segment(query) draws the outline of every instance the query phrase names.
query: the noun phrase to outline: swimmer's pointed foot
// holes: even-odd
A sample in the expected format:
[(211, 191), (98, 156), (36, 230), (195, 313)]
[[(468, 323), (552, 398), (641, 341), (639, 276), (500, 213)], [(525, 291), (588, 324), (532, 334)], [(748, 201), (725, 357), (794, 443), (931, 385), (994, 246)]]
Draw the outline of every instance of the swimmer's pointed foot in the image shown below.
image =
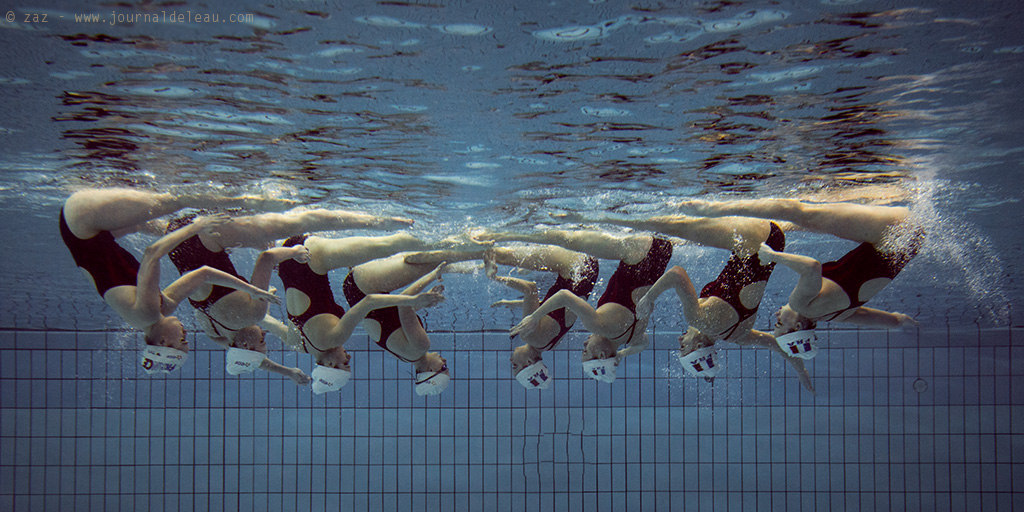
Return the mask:
[(493, 246), (494, 240), (481, 239), (476, 236), (477, 231), (468, 231), (460, 234), (445, 238), (438, 243), (439, 249), (447, 250), (469, 252), (473, 252), (485, 250)]
[(668, 206), (676, 208), (682, 213), (695, 216), (717, 216), (718, 214), (715, 204), (707, 200), (690, 199), (672, 202), (668, 202)]
[(523, 305), (523, 300), (500, 300), (490, 304), (492, 308), (504, 307), (511, 308), (517, 308)]
[(554, 220), (560, 223), (571, 224), (582, 224), (589, 221), (583, 216), (575, 212), (565, 212), (563, 213), (549, 213), (549, 216)]

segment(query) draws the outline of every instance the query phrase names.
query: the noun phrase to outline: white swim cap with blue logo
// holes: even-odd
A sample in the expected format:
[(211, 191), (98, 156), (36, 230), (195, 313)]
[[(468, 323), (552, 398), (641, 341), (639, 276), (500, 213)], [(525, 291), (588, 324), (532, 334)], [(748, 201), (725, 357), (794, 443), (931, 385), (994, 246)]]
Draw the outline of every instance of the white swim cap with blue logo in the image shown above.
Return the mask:
[(701, 377), (712, 378), (716, 376), (722, 369), (722, 365), (717, 355), (717, 351), (711, 346), (695, 350), (687, 354), (679, 356), (679, 360), (682, 365), (690, 374)]
[(516, 378), (526, 389), (548, 389), (552, 379), (546, 366), (541, 360), (525, 368), (516, 374)]
[(596, 380), (607, 383), (612, 383), (616, 378), (617, 358), (613, 357), (610, 358), (589, 360), (582, 363), (583, 368), (587, 375)]
[(779, 346), (787, 356), (808, 360), (814, 358), (819, 350), (816, 342), (817, 338), (814, 330), (800, 330), (776, 337), (776, 341)]
[(187, 360), (188, 354), (183, 351), (169, 347), (146, 345), (142, 351), (140, 363), (145, 372), (150, 375), (161, 373), (166, 374), (170, 373), (183, 364)]

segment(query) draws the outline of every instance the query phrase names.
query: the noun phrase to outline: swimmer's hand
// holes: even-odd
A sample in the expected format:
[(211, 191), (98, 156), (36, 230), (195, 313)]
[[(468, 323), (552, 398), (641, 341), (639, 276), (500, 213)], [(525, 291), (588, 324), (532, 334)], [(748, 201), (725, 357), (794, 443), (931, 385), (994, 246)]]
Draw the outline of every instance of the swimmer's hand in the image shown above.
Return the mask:
[(815, 394), (814, 387), (809, 373), (804, 364), (804, 359), (785, 356), (787, 360), (797, 373), (800, 381), (804, 388), (811, 392), (813, 394)]
[(226, 213), (213, 213), (215, 214), (204, 215), (196, 217), (192, 223), (200, 234), (215, 235), (219, 234), (216, 230), (232, 221)]
[(444, 261), (437, 265), (433, 270), (426, 274), (420, 279), (425, 279), (428, 283), (434, 281), (434, 280), (441, 281), (444, 272), (448, 266), (448, 262)]
[(496, 277), (498, 268), (496, 263), (493, 258), (493, 250), (486, 250), (483, 257), (484, 272), (486, 277), (490, 279), (494, 279)]
[(288, 370), (287, 377), (289, 378), (298, 385), (303, 386), (311, 384), (312, 379), (300, 369), (296, 368), (291, 368)]
[(761, 265), (765, 266), (771, 263), (776, 262), (775, 255), (778, 253), (766, 244), (762, 242), (760, 245), (758, 252), (758, 257)]
[(305, 264), (309, 262), (311, 257), (309, 249), (303, 245), (298, 245), (288, 248), (291, 250), (288, 256), (289, 257), (296, 262)]
[(636, 305), (636, 316), (638, 319), (647, 318), (652, 314), (654, 307), (654, 300), (648, 292), (640, 300)]
[(281, 304), (281, 299), (276, 294), (276, 287), (270, 287), (269, 290), (261, 290), (253, 286), (253, 289), (247, 291), (253, 299), (274, 304)]
[(540, 319), (533, 314), (531, 314), (524, 317), (517, 325), (510, 329), (510, 336), (513, 338), (521, 334), (527, 336), (533, 333), (537, 329)]
[(897, 326), (906, 329), (911, 329), (919, 326), (920, 325), (918, 321), (908, 315), (897, 312), (892, 313), (896, 318), (898, 323)]
[(414, 301), (411, 307), (417, 308), (428, 308), (436, 305), (445, 300), (444, 293), (444, 285), (437, 285), (430, 290), (413, 296)]

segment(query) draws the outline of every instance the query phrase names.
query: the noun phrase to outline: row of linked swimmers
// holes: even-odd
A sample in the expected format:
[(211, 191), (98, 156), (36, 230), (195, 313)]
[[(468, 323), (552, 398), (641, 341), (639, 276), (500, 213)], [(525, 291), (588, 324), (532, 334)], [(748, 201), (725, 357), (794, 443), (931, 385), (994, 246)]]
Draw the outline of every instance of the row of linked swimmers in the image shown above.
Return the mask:
[[(510, 331), (523, 342), (510, 357), (515, 377), (526, 389), (546, 389), (553, 378), (542, 360), (578, 321), (590, 334), (583, 349), (583, 370), (595, 380), (612, 383), (620, 360), (647, 348), (647, 322), (657, 300), (670, 289), (677, 293), (688, 329), (679, 339), (679, 359), (687, 372), (710, 379), (722, 370), (714, 345), (718, 340), (767, 348), (786, 358), (808, 390), (814, 390), (804, 361), (816, 355), (815, 324), (822, 321), (888, 328), (917, 325), (909, 315), (870, 308), (864, 305), (890, 282), (919, 251), (925, 234), (903, 207), (811, 202), (772, 198), (716, 202), (689, 200), (668, 204), (681, 214), (639, 219), (559, 215), (563, 223), (601, 223), (634, 228), (627, 237), (587, 228), (500, 232), (481, 229), (433, 243), (402, 233), (373, 237), (323, 238), (307, 233), (353, 229), (396, 231), (413, 225), (411, 220), (338, 210), (294, 208), (294, 202), (251, 196), (227, 197), (204, 193), (177, 195), (129, 189), (90, 189), (73, 193), (60, 212), (60, 232), (73, 257), (106, 303), (146, 339), (140, 362), (147, 373), (169, 373), (185, 362), (189, 349), (183, 324), (172, 314), (186, 298), (195, 309), (197, 321), (212, 340), (227, 350), (227, 373), (235, 374), (262, 369), (283, 375), (320, 393), (339, 390), (353, 375), (344, 344), (360, 324), (381, 348), (414, 367), (416, 394), (440, 394), (451, 380), (445, 358), (430, 350), (430, 339), (416, 312), (444, 300), (440, 276), (481, 259), (486, 276), (522, 295), (522, 300), (501, 300), (494, 305), (521, 309), (524, 318)], [(683, 267), (667, 267), (674, 248), (670, 237), (731, 252), (719, 277), (698, 290)], [(767, 283), (777, 262), (800, 276), (770, 335), (752, 328)], [(860, 243), (840, 259), (825, 263), (808, 256), (784, 252), (787, 230), (820, 232)], [(267, 359), (265, 335), (269, 331), (316, 361), (311, 375)], [(535, 282), (498, 274), (498, 265), (557, 273), (554, 285), (541, 298)], [(163, 235), (145, 249), (141, 261), (115, 241), (118, 236), (146, 230)], [(237, 246), (261, 249), (249, 280), (237, 274), (228, 252)], [(594, 307), (588, 301), (597, 281), (599, 260), (613, 260), (618, 266)], [(270, 282), (275, 267), (284, 286), (287, 323), (268, 314), (269, 304), (281, 302)], [(327, 273), (338, 268), (349, 268), (342, 289), (349, 309), (337, 304)], [(159, 260), (168, 255), (182, 275), (161, 290)], [(185, 214), (181, 211), (217, 211), (224, 208), (241, 208), (265, 213), (229, 218), (223, 214)]]

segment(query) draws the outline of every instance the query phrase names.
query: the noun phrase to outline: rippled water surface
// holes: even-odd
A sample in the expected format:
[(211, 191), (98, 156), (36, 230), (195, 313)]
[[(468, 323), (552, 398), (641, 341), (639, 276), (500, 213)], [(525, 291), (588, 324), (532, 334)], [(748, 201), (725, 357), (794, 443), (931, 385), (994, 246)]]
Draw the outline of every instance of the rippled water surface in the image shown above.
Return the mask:
[(1020, 191), (1022, 22), (1017, 3), (845, 1), (785, 2), (635, 2), (580, 0), (545, 2), (238, 2), (232, 8), (193, 2), (105, 3), (87, 7), (75, 2), (8, 3), (6, 21), (0, 21), (0, 191), (4, 220), (2, 327), (77, 327), (116, 324), (70, 265), (56, 235), (56, 210), (69, 192), (81, 186), (215, 187), (288, 196), (310, 203), (412, 216), (424, 237), (477, 224), (534, 224), (547, 221), (547, 211), (566, 209), (638, 214), (667, 211), (663, 203), (674, 196), (783, 196), (910, 203), (930, 228), (930, 250), (901, 277), (904, 284), (881, 298), (930, 321), (1005, 323), (1018, 297), (1021, 244), (1014, 237)]

